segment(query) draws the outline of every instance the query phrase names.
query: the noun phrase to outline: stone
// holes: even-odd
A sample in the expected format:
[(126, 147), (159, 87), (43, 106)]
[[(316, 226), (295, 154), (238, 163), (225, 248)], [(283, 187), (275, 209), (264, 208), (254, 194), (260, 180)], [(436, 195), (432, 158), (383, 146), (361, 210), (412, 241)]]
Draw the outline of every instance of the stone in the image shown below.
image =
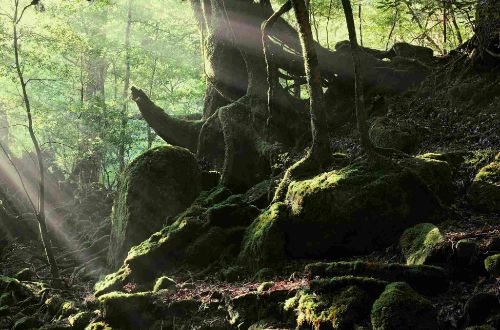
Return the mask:
[(495, 294), (482, 292), (474, 295), (468, 299), (464, 306), (464, 312), (466, 319), (466, 325), (479, 325), (483, 324), (487, 321), (489, 317), (495, 314), (500, 313), (500, 304)]
[(406, 330), (421, 330), (438, 329), (437, 317), (437, 313), (431, 302), (417, 293), (407, 284), (403, 282), (396, 282), (388, 285), (378, 299), (374, 302), (371, 312), (371, 322), (374, 330), (387, 330), (391, 329)]
[(309, 278), (324, 278), (346, 276), (366, 277), (389, 282), (406, 282), (415, 290), (427, 295), (435, 295), (447, 291), (449, 284), (449, 280), (446, 271), (440, 267), (425, 265), (408, 265), (393, 263), (365, 262), (366, 261), (354, 261), (348, 262), (342, 261), (340, 262), (319, 262), (306, 265), (304, 272)]
[(152, 294), (148, 292), (132, 293), (113, 292), (103, 295), (98, 298), (102, 308), (104, 320), (113, 327), (124, 329), (130, 329), (147, 328), (154, 320), (154, 307)]
[(167, 289), (168, 290), (176, 287), (176, 282), (171, 278), (166, 276), (162, 276), (156, 280), (153, 290), (153, 292), (158, 292), (159, 290), (163, 290)]
[(421, 223), (404, 231), (400, 238), (400, 247), (408, 265), (422, 265), (427, 263), (429, 259), (431, 259), (436, 252), (437, 247), (444, 242), (444, 238), (438, 227), (430, 223)]
[(117, 196), (114, 203), (112, 217), (112, 226), (108, 262), (109, 266), (113, 269), (118, 268), (125, 258), (130, 248), (142, 242), (165, 225), (167, 218), (173, 217), (186, 209), (197, 197), (201, 190), (201, 175), (196, 159), (192, 153), (186, 149), (174, 146), (167, 145), (148, 150), (129, 164), (120, 178), (118, 186)]
[(480, 169), (480, 170), (476, 175), (468, 191), (468, 199), (473, 206), (483, 211), (496, 212), (500, 212), (500, 153), (498, 153), (492, 162)]
[(78, 313), (70, 316), (68, 319), (69, 324), (76, 330), (82, 330), (86, 328), (86, 327), (91, 321), (94, 315), (90, 312), (80, 312)]
[[(442, 220), (443, 208), (440, 199), (423, 179), (414, 172), (414, 168), (373, 168), (365, 164), (354, 164), (341, 169), (324, 173), (311, 179), (290, 182), (285, 201), (273, 204), (255, 220), (247, 230), (240, 258), (255, 265), (264, 262), (271, 263), (284, 258), (328, 258), (363, 253), (386, 247), (394, 243), (405, 229), (424, 221), (436, 222)], [(434, 162), (417, 159), (413, 162), (419, 163), (419, 167), (429, 167), (428, 172), (437, 167)]]
[(496, 254), (486, 258), (484, 262), (485, 268), (492, 276), (496, 277), (500, 277), (500, 254)]
[(392, 123), (391, 123), (387, 117), (377, 117), (372, 123), (369, 129), (369, 135), (374, 144), (378, 147), (396, 149), (408, 153), (413, 151), (418, 142), (418, 139), (414, 132), (398, 128)]

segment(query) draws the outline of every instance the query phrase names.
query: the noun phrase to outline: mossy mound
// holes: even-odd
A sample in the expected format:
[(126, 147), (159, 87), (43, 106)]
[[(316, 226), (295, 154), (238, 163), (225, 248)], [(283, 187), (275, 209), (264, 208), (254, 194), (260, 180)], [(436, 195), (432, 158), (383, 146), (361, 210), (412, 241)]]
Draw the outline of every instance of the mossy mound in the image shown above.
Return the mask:
[(468, 195), (470, 203), (474, 206), (485, 211), (496, 212), (500, 212), (500, 153), (498, 153), (492, 162), (481, 169), (475, 177), (470, 187)]
[(99, 297), (104, 319), (112, 326), (122, 329), (130, 329), (147, 328), (154, 320), (154, 311), (153, 296), (149, 292), (135, 293), (112, 292)]
[(435, 252), (438, 245), (444, 242), (444, 239), (439, 229), (435, 225), (428, 223), (422, 223), (408, 229), (400, 236), (400, 247), (408, 265), (419, 265), (426, 264), (432, 257)]
[(500, 277), (500, 254), (496, 254), (486, 258), (484, 262), (485, 268), (492, 276), (496, 277)]
[(321, 280), (315, 280), (311, 282), (308, 288), (299, 291), (294, 298), (289, 299), (285, 304), (285, 310), (294, 312), (296, 319), (297, 326), (301, 328), (324, 329), (351, 329), (358, 325), (365, 324), (369, 320), (370, 307), (375, 299), (381, 294), (384, 289), (386, 282), (368, 278), (347, 276)]
[(240, 260), (245, 263), (249, 262), (259, 264), (269, 264), (283, 260), (285, 256), (285, 235), (284, 228), (287, 223), (289, 209), (286, 204), (279, 202), (273, 204), (254, 221), (247, 230), (243, 241), (242, 250), (240, 254)]
[(404, 128), (399, 128), (386, 117), (377, 117), (372, 123), (369, 130), (369, 136), (375, 145), (382, 148), (390, 148), (400, 150), (404, 152), (411, 153), (415, 148), (419, 141), (418, 136), (414, 129)]
[(138, 244), (155, 232), (161, 229), (166, 222), (167, 218), (175, 216), (186, 209), (196, 198), (199, 194), (201, 189), (201, 174), (196, 160), (193, 154), (186, 149), (174, 146), (166, 145), (149, 150), (134, 160), (125, 170), (119, 180), (117, 196), (114, 204), (112, 216), (112, 227), (110, 245), (108, 257), (108, 264), (112, 269), (116, 269), (122, 263), (131, 247)]
[[(192, 205), (179, 215), (168, 225), (141, 243), (131, 248), (121, 268), (106, 277), (95, 285), (96, 296), (113, 291), (120, 291), (126, 283), (138, 283), (148, 288), (152, 287), (154, 281), (159, 275), (173, 271), (177, 266), (186, 266), (198, 268), (205, 267), (215, 262), (230, 262), (237, 257), (245, 231), (245, 227), (240, 225), (245, 222), (249, 223), (248, 217), (255, 216), (256, 208), (245, 201), (242, 195), (231, 195), (230, 191), (222, 187), (216, 187), (212, 191), (202, 192)], [(225, 223), (224, 227), (214, 225)], [(224, 212), (212, 211), (216, 210), (224, 210)]]
[(444, 269), (439, 267), (423, 265), (406, 265), (394, 263), (387, 264), (383, 263), (359, 261), (351, 262), (335, 262), (329, 263), (321, 262), (309, 264), (305, 267), (305, 272), (309, 278), (313, 278), (317, 277), (324, 278), (342, 276), (360, 276), (372, 278), (390, 282), (394, 282), (403, 281), (408, 283), (417, 291), (427, 294), (435, 294), (445, 292), (448, 288), (448, 276)]
[(393, 243), (405, 229), (425, 220), (430, 221), (439, 221), (443, 213), (442, 202), (432, 188), (417, 172), (432, 173), (433, 170), (439, 171), (443, 162), (415, 159), (402, 167), (380, 168), (371, 168), (365, 164), (356, 164), (334, 171), (321, 174), (311, 179), (291, 182), (284, 202), (271, 205), (266, 212), (260, 215), (248, 229), (243, 245), (241, 257), (249, 262), (272, 261), (284, 256), (292, 258), (329, 258), (335, 256), (367, 252), (385, 247)]
[(371, 312), (371, 322), (374, 330), (391, 330), (395, 329), (402, 330), (421, 330), (438, 329), (437, 316), (436, 311), (431, 302), (414, 291), (405, 282), (396, 282), (388, 285), (378, 299), (374, 302)]

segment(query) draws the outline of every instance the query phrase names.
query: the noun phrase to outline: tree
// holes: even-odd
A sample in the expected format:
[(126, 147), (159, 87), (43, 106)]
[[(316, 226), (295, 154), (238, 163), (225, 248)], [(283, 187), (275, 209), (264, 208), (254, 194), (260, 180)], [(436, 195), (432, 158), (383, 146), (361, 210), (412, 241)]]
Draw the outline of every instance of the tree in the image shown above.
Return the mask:
[(27, 117), (29, 134), (34, 147), (37, 159), (39, 171), (38, 186), (38, 208), (36, 211), (36, 218), (38, 222), (41, 240), (54, 283), (58, 284), (60, 279), (59, 270), (52, 248), (46, 222), (45, 205), (45, 169), (43, 157), (39, 142), (34, 129), (32, 112), (29, 95), (27, 89), (28, 84), (31, 80), (24, 77), (22, 68), (20, 52), (18, 26), (21, 21), (26, 10), (37, 4), (37, 1), (33, 1), (21, 9), (20, 0), (14, 0), (14, 14), (12, 18), (13, 47), (16, 71), (22, 93), (23, 102)]

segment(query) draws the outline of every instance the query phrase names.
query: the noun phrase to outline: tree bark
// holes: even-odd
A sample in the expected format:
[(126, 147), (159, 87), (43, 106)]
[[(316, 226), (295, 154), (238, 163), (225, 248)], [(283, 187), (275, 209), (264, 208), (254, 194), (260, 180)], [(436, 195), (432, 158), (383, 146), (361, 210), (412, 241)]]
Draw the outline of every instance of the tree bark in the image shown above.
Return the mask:
[(369, 137), (369, 130), (367, 122), (367, 116), (365, 107), (363, 79), (361, 72), (362, 68), (359, 55), (359, 48), (357, 40), (354, 22), (351, 4), (349, 0), (342, 0), (342, 5), (344, 10), (349, 37), (355, 78), (355, 104), (357, 121), (357, 125), (360, 135), (361, 145), (365, 152), (369, 154), (373, 153), (375, 149)]
[(19, 16), (19, 1), (15, 0), (15, 13), (13, 19), (13, 41), (15, 64), (17, 74), (22, 91), (23, 101), (27, 116), (28, 122), (28, 131), (34, 147), (37, 159), (39, 170), (38, 191), (38, 208), (36, 216), (39, 225), (39, 229), (41, 240), (50, 270), (54, 285), (59, 285), (60, 278), (58, 266), (54, 256), (49, 235), (47, 230), (45, 210), (45, 168), (41, 148), (34, 130), (31, 107), (29, 97), (27, 91), (27, 85), (28, 81), (25, 80), (21, 67), (19, 51), (18, 33), (17, 28), (23, 14), (26, 9), (33, 5), (33, 3), (26, 6)]
[(299, 27), (299, 33), (304, 61), (305, 70), (310, 97), (310, 110), (311, 122), (312, 144), (309, 156), (313, 158), (321, 168), (330, 162), (331, 150), (329, 140), (328, 128), (326, 124), (326, 119), (324, 99), (321, 77), (321, 73), (317, 54), (312, 32), (307, 8), (305, 4), (304, 0), (291, 0)]

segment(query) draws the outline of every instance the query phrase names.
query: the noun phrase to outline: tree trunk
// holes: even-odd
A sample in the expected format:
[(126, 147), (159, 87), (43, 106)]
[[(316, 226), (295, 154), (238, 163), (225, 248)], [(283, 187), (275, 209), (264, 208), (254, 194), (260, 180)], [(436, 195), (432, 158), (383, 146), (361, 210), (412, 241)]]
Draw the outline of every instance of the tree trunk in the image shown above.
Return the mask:
[(130, 37), (132, 21), (132, 0), (128, 0), (128, 4), (127, 23), (125, 33), (125, 72), (124, 79), (123, 98), (123, 102), (121, 114), (121, 126), (119, 146), (118, 154), (119, 162), (119, 169), (121, 173), (125, 168), (126, 140), (128, 118), (128, 96), (130, 84)]
[(359, 48), (357, 40), (354, 22), (351, 4), (349, 0), (342, 0), (342, 5), (344, 10), (349, 36), (355, 79), (355, 104), (357, 121), (357, 125), (360, 135), (361, 145), (365, 152), (371, 154), (375, 149), (369, 137), (366, 111), (365, 106), (363, 81), (361, 72), (362, 68), (359, 55)]
[(59, 274), (59, 270), (52, 248), (51, 243), (46, 224), (45, 207), (45, 168), (42, 154), (39, 143), (34, 130), (30, 101), (27, 91), (27, 83), (29, 82), (24, 79), (20, 61), (18, 35), (17, 27), (22, 18), (22, 13), (34, 3), (32, 3), (25, 7), (21, 13), (20, 17), (18, 16), (19, 2), (16, 2), (15, 13), (13, 19), (13, 44), (16, 70), (22, 92), (24, 106), (26, 111), (28, 122), (28, 131), (34, 147), (37, 159), (39, 169), (38, 192), (38, 208), (36, 216), (39, 226), (40, 236), (47, 260), (51, 272), (52, 280), (55, 285), (59, 285), (60, 278)]
[(312, 32), (307, 8), (305, 4), (304, 0), (291, 0), (299, 27), (299, 32), (302, 48), (302, 53), (304, 58), (305, 70), (310, 97), (310, 110), (311, 122), (312, 144), (310, 152), (310, 156), (317, 162), (320, 167), (326, 166), (330, 159), (331, 151), (328, 135), (328, 128), (326, 122), (325, 108), (320, 69), (315, 45)]

